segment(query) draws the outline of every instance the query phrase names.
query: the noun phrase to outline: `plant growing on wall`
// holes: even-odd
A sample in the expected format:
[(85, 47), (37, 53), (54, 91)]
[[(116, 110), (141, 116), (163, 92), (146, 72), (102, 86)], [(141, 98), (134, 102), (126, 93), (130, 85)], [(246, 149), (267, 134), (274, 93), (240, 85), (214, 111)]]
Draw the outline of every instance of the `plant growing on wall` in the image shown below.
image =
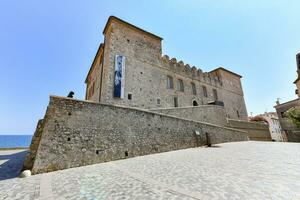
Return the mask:
[(300, 107), (295, 107), (291, 108), (284, 113), (285, 117), (286, 117), (290, 120), (291, 120), (293, 124), (294, 124), (298, 127), (300, 127)]

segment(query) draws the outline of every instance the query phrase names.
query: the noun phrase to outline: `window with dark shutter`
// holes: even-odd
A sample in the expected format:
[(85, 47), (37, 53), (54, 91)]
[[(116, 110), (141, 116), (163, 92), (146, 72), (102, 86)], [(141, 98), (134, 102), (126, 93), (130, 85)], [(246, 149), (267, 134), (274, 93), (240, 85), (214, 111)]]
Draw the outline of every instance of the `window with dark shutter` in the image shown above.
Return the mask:
[(177, 82), (177, 90), (183, 92), (184, 92), (184, 85), (182, 80), (180, 79), (178, 79)]
[(203, 92), (204, 97), (208, 97), (206, 86), (202, 86)]
[(167, 76), (167, 88), (169, 89), (173, 89), (174, 88), (173, 83), (173, 78), (171, 76)]
[(178, 107), (178, 97), (174, 97), (174, 107)]
[(218, 100), (218, 96), (217, 91), (216, 89), (213, 89), (214, 100), (217, 101)]

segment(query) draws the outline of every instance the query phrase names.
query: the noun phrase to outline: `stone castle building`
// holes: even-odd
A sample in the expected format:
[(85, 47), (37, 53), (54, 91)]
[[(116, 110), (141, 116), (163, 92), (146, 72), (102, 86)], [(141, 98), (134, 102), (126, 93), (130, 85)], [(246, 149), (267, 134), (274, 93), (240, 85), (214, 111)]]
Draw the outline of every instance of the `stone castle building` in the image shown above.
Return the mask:
[(167, 56), (162, 56), (161, 38), (115, 17), (110, 17), (104, 29), (104, 43), (100, 45), (86, 79), (86, 96), (84, 101), (67, 97), (60, 97), (51, 95), (44, 118), (39, 120), (30, 147), (30, 151), (24, 163), (24, 169), (30, 169), (35, 174), (132, 157), (137, 156), (214, 144), (228, 142), (255, 140), (271, 140), (267, 124), (247, 122), (248, 117), (241, 82), (241, 76), (221, 67), (209, 72), (205, 72), (175, 59)]
[[(177, 61), (175, 57), (171, 59), (166, 55), (162, 57), (162, 38), (126, 22), (111, 15), (103, 31), (104, 37), (104, 43), (101, 43), (90, 69), (86, 79), (86, 100), (103, 103), (148, 109), (182, 107), (202, 105), (214, 103), (224, 105), (227, 118), (246, 120), (248, 118), (241, 81), (241, 76), (226, 69), (220, 67), (209, 72), (204, 72), (200, 69), (186, 64), (182, 61)], [(117, 68), (117, 59), (119, 59), (120, 68), (122, 72), (121, 91), (116, 96), (116, 91), (121, 89), (115, 85), (118, 77), (115, 72)]]

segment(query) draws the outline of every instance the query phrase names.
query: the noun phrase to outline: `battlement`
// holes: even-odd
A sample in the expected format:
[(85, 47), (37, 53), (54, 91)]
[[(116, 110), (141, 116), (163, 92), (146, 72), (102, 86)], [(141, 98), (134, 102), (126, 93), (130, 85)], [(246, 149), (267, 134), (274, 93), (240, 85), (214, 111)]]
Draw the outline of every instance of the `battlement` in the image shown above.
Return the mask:
[(197, 80), (204, 83), (218, 87), (222, 87), (222, 82), (218, 76), (215, 76), (208, 72), (203, 72), (200, 68), (193, 66), (192, 67), (188, 64), (184, 64), (184, 62), (182, 61), (177, 61), (177, 59), (176, 58), (172, 58), (170, 59), (168, 55), (165, 55), (161, 57), (161, 60), (162, 66), (168, 68), (169, 70), (187, 77), (192, 79)]

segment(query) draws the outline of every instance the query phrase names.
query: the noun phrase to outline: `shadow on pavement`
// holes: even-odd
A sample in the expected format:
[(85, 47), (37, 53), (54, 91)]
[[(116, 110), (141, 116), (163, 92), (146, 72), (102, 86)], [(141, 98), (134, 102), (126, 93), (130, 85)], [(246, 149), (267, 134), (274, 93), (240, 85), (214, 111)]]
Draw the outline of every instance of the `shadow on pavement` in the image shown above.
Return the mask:
[(24, 160), (28, 152), (28, 150), (23, 150), (13, 151), (7, 150), (9, 151), (0, 151), (0, 181), (2, 180), (14, 178), (19, 176), (20, 172), (20, 171), (22, 168)]
[(215, 145), (210, 145), (212, 146), (208, 146), (208, 148), (221, 148), (221, 146)]

